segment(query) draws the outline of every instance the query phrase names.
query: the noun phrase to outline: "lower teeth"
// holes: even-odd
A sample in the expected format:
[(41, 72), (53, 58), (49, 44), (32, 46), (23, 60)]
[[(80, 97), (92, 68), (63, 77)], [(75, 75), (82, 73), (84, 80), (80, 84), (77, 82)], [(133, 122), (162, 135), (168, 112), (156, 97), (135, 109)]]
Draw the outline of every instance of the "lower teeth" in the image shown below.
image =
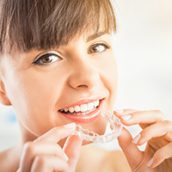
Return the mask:
[(77, 112), (72, 112), (72, 113), (68, 111), (69, 112), (61, 111), (59, 111), (63, 113), (72, 115), (72, 114), (76, 115), (79, 114), (83, 114), (81, 113), (85, 114), (95, 110), (97, 107), (93, 108), (93, 109), (82, 112), (81, 111)]

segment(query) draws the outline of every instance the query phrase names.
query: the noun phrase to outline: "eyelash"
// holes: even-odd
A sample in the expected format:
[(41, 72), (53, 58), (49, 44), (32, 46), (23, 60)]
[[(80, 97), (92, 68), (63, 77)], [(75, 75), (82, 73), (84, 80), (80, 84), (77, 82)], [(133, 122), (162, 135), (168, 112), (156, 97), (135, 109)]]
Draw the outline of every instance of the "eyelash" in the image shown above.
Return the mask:
[[(105, 51), (110, 48), (109, 46), (104, 43), (97, 43), (93, 45), (89, 48), (89, 49), (88, 53), (101, 53)], [(104, 48), (104, 49), (98, 52), (94, 49), (98, 47), (99, 46), (100, 46)], [(92, 50), (93, 50), (93, 51), (92, 52)]]
[[(61, 59), (61, 57), (54, 53), (47, 53), (37, 58), (36, 59), (33, 63), (37, 65), (48, 65), (55, 62), (56, 60), (57, 62), (58, 57), (60, 61)], [(49, 57), (53, 57), (53, 59), (50, 59)], [(48, 60), (48, 62), (44, 61), (42, 60)], [(54, 59), (55, 56), (56, 59)], [(47, 59), (48, 57), (49, 59)]]
[[(42, 66), (44, 65), (48, 65), (55, 62), (59, 57), (59, 60), (58, 61), (62, 59), (61, 57), (56, 54), (51, 52), (52, 53), (48, 53), (41, 55), (43, 56), (40, 56), (37, 58), (36, 59), (33, 63), (34, 64)], [(88, 52), (89, 54), (96, 53), (102, 53), (106, 51), (106, 50), (110, 48), (109, 46), (104, 43), (97, 43), (92, 45), (91, 45), (89, 49), (88, 48)], [(97, 47), (100, 47), (104, 49), (102, 50), (103, 49), (96, 50)], [(49, 59), (45, 59), (50, 57), (53, 57), (53, 60), (52, 58), (49, 62)], [(54, 59), (55, 56), (56, 59)], [(46, 61), (42, 61), (45, 60), (46, 60)], [(48, 60), (48, 63), (47, 61)]]

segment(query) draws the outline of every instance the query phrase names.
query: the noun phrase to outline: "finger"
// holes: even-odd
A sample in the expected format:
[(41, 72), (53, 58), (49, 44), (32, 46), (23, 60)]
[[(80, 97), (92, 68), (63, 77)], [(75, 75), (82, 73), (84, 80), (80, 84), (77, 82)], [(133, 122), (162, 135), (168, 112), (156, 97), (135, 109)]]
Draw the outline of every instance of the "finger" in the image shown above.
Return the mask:
[(132, 137), (130, 133), (126, 130), (128, 129), (123, 128), (122, 134), (118, 137), (119, 144), (123, 151), (129, 163), (132, 168), (132, 169), (136, 169), (138, 165), (139, 165), (141, 161), (142, 163), (143, 155), (143, 154), (132, 141)]
[(141, 145), (150, 140), (153, 138), (164, 136), (166, 136), (166, 134), (170, 131), (172, 131), (172, 123), (168, 121), (160, 121), (162, 122), (158, 122), (149, 126), (141, 131), (141, 133), (135, 137), (134, 142), (136, 144)]
[(69, 160), (68, 159), (67, 155), (65, 154), (59, 145), (45, 144), (35, 144), (32, 142), (25, 144), (24, 149), (23, 147), (23, 152), (21, 156), (20, 167), (21, 171), (29, 171), (33, 160), (35, 156), (42, 155), (50, 155), (57, 156), (64, 160), (65, 161)]
[(117, 110), (114, 111), (117, 116), (119, 115), (131, 113), (138, 111), (139, 110), (128, 108), (125, 109)]
[(76, 136), (70, 136), (67, 140), (65, 144), (63, 150), (64, 148), (64, 151), (69, 158), (69, 161), (68, 161), (70, 169), (71, 172), (74, 171), (75, 171), (76, 166), (79, 158), (80, 153), (80, 149), (82, 145), (82, 141), (79, 137), (75, 135)]
[(32, 165), (31, 170), (30, 172), (47, 172), (62, 171), (66, 171), (68, 170), (68, 166), (67, 162), (59, 158), (60, 157), (51, 156), (45, 155), (47, 156), (39, 156), (35, 157), (35, 158)]
[(44, 134), (34, 141), (35, 142), (49, 142), (56, 143), (60, 141), (60, 140), (65, 138), (68, 137), (68, 136), (73, 134), (76, 128), (76, 124), (75, 123), (71, 123), (63, 126), (57, 127), (56, 127), (50, 130), (46, 133)]
[[(131, 113), (120, 115), (118, 115), (118, 116), (122, 122), (123, 123), (125, 123), (123, 124), (130, 126), (128, 125), (143, 124), (151, 124), (156, 122), (161, 121), (165, 119), (161, 111), (157, 110), (153, 110), (151, 111), (136, 111)], [(142, 125), (140, 126), (143, 128), (146, 126)]]
[[(172, 142), (172, 130), (171, 130), (165, 135), (165, 139), (170, 142)], [(172, 127), (172, 124), (171, 125)]]
[(155, 153), (152, 159), (148, 162), (147, 166), (153, 168), (157, 167), (159, 165), (165, 160), (171, 158), (172, 158), (172, 143), (170, 143), (160, 149), (156, 152)]

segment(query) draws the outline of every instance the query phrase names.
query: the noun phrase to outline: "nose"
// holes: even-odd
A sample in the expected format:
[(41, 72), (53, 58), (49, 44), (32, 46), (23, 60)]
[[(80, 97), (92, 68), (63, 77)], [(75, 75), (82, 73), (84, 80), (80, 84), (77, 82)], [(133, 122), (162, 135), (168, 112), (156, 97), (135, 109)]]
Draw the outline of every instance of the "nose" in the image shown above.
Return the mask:
[(70, 76), (69, 77), (69, 81), (68, 79), (69, 84), (72, 88), (80, 90), (81, 89), (87, 89), (91, 90), (96, 88), (95, 87), (100, 83), (100, 76), (98, 70), (95, 65), (94, 65), (87, 61), (81, 61), (80, 59), (80, 61), (74, 64), (73, 64), (72, 68), (72, 72)]

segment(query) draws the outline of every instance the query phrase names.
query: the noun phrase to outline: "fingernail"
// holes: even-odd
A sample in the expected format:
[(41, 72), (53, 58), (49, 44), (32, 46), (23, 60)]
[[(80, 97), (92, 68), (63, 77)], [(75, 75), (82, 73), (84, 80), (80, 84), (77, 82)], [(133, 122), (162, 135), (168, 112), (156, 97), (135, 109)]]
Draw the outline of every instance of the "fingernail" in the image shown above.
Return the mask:
[(139, 133), (135, 138), (134, 136), (133, 143), (137, 144), (141, 136)]
[(132, 116), (127, 114), (128, 115), (122, 115), (121, 118), (126, 121), (130, 120)]
[(64, 157), (67, 162), (69, 160), (68, 156), (64, 153)]
[(153, 158), (149, 160), (147, 164), (147, 167), (151, 167), (153, 164)]
[(76, 124), (74, 123), (71, 123), (64, 125), (65, 128), (70, 129), (75, 129), (76, 128)]

